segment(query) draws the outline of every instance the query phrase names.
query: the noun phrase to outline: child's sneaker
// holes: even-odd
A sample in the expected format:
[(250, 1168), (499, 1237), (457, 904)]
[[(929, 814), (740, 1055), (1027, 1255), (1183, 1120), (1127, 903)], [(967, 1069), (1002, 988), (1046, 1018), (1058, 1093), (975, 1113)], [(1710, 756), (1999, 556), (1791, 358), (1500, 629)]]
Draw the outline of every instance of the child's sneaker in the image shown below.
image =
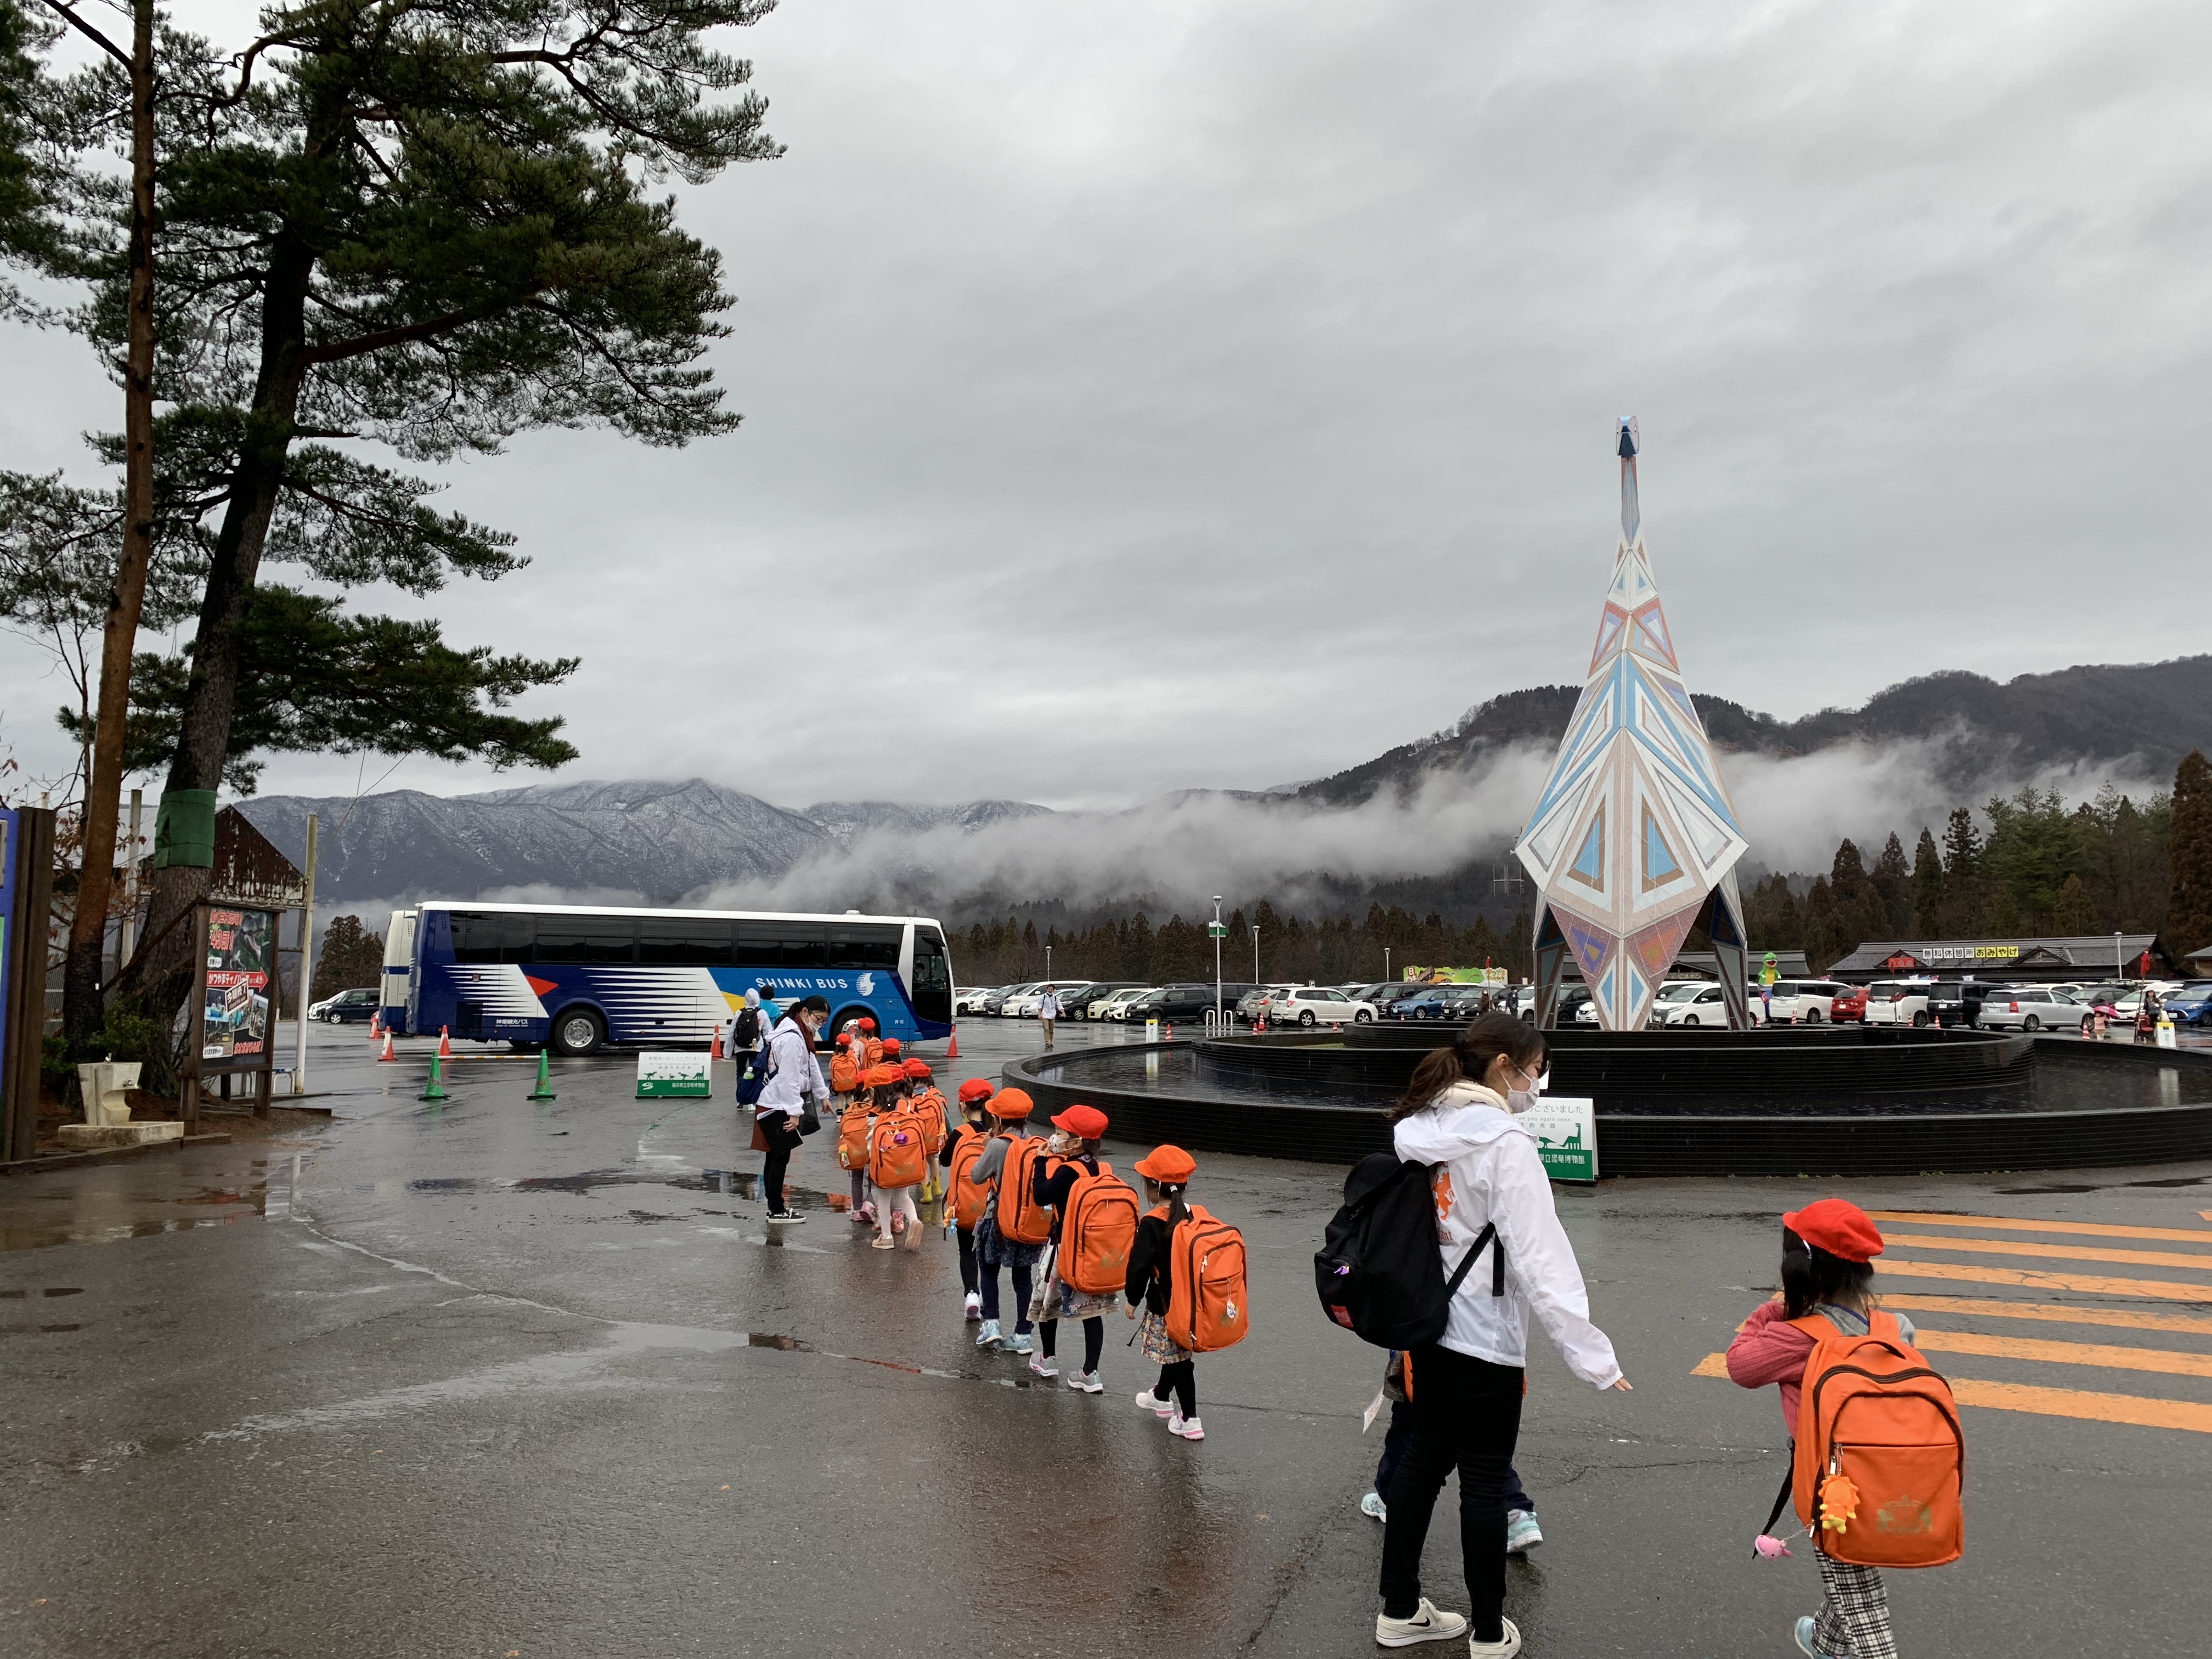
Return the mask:
[(1036, 1356), (1030, 1359), (1029, 1368), (1034, 1375), (1041, 1378), (1049, 1379), (1059, 1376), (1054, 1358), (1050, 1356)]
[(1103, 1394), (1103, 1384), (1095, 1371), (1071, 1373), (1065, 1381), (1070, 1389), (1091, 1395)]
[(1817, 1620), (1814, 1616), (1800, 1616), (1795, 1624), (1794, 1633), (1796, 1644), (1808, 1659), (1830, 1659), (1817, 1645), (1815, 1637)]
[(1388, 1647), (1410, 1646), (1423, 1642), (1455, 1638), (1467, 1632), (1469, 1620), (1455, 1613), (1438, 1608), (1423, 1597), (1413, 1617), (1396, 1620), (1379, 1612), (1376, 1617), (1375, 1639), (1378, 1645)]
[(1511, 1510), (1508, 1511), (1505, 1548), (1508, 1554), (1525, 1553), (1528, 1549), (1544, 1541), (1535, 1515), (1527, 1510)]
[(880, 1235), (872, 1241), (872, 1248), (878, 1249), (893, 1249), (897, 1248), (896, 1241), (889, 1236)]
[(1167, 1427), (1171, 1434), (1193, 1441), (1204, 1439), (1204, 1432), (1200, 1419), (1196, 1417), (1184, 1419), (1178, 1413), (1173, 1413), (1167, 1419)]
[(995, 1320), (985, 1320), (981, 1324), (975, 1340), (975, 1346), (980, 1349), (994, 1349), (999, 1347), (1002, 1341), (999, 1322)]
[(891, 1230), (894, 1234), (904, 1234), (907, 1224), (903, 1212), (894, 1212), (891, 1219)]
[(976, 1321), (981, 1319), (980, 1295), (975, 1292), (968, 1292), (964, 1298), (963, 1306), (964, 1317), (969, 1321)]
[(1141, 1408), (1146, 1409), (1163, 1418), (1169, 1416), (1175, 1409), (1172, 1401), (1157, 1398), (1150, 1389), (1134, 1397), (1136, 1404)]
[(1006, 1340), (1002, 1345), (1007, 1352), (1026, 1355), (1033, 1352), (1035, 1346), (1035, 1341), (1032, 1334), (1018, 1333), (1013, 1336)]
[(1360, 1512), (1379, 1522), (1387, 1523), (1388, 1514), (1386, 1503), (1376, 1492), (1370, 1492), (1360, 1499), (1358, 1508)]

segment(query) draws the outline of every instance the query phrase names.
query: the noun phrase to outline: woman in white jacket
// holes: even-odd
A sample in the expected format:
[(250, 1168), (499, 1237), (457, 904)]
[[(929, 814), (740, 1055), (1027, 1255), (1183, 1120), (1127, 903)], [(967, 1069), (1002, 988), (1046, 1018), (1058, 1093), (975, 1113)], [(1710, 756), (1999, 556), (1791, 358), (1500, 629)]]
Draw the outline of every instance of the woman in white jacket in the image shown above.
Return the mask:
[(1504, 1259), (1504, 1292), (1493, 1295), (1494, 1264), (1482, 1260), (1460, 1282), (1441, 1341), (1408, 1352), (1415, 1434), (1389, 1492), (1376, 1642), (1396, 1647), (1462, 1635), (1471, 1622), (1421, 1596), (1419, 1569), (1434, 1504), (1448, 1474), (1459, 1472), (1463, 1566), (1472, 1605), (1473, 1659), (1508, 1659), (1521, 1650), (1517, 1629), (1503, 1617), (1505, 1553), (1504, 1478), (1515, 1450), (1522, 1403), (1527, 1329), (1532, 1307), (1572, 1373), (1598, 1389), (1629, 1389), (1607, 1337), (1589, 1322), (1584, 1281), (1556, 1213), (1535, 1138), (1513, 1115), (1528, 1105), (1547, 1060), (1544, 1040), (1534, 1028), (1510, 1014), (1492, 1013), (1473, 1023), (1451, 1046), (1424, 1058), (1392, 1118), (1399, 1159), (1432, 1165), (1439, 1247), (1447, 1279), (1490, 1227)]

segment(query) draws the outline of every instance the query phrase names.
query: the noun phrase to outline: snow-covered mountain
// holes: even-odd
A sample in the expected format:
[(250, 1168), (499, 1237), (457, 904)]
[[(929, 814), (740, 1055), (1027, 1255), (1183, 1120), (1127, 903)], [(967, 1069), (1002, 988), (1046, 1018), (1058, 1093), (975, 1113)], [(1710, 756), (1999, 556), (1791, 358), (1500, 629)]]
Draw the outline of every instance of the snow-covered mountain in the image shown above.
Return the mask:
[(842, 845), (849, 846), (863, 834), (878, 830), (915, 836), (947, 825), (969, 832), (1008, 820), (1053, 815), (1051, 809), (1025, 802), (991, 799), (951, 805), (923, 805), (885, 801), (822, 802), (803, 808), (803, 814)]

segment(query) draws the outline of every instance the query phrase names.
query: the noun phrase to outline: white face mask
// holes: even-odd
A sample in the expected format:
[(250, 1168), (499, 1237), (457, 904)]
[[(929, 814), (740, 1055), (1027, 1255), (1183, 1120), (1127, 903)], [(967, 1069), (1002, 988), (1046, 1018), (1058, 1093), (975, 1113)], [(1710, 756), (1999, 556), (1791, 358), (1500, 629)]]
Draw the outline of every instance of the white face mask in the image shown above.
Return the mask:
[(1525, 1112), (1532, 1108), (1548, 1087), (1549, 1073), (1546, 1072), (1536, 1078), (1528, 1091), (1511, 1091), (1507, 1097), (1508, 1111), (1516, 1115)]

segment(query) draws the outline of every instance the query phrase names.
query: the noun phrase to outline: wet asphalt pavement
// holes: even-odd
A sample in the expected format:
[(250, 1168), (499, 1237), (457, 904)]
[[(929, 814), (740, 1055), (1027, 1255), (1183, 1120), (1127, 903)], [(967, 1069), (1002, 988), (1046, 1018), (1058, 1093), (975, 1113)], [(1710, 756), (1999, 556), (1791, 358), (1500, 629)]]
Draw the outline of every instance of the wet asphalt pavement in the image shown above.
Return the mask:
[[(1023, 1360), (974, 1349), (950, 1242), (880, 1253), (823, 1198), (845, 1185), (822, 1138), (794, 1165), (805, 1226), (766, 1229), (726, 1065), (713, 1102), (637, 1101), (627, 1057), (556, 1063), (557, 1101), (529, 1103), (530, 1062), (464, 1057), (441, 1106), (418, 1101), (427, 1050), (380, 1066), (355, 1029), (315, 1033), (316, 1080), (337, 1116), (316, 1133), (0, 1181), (6, 1533), (0, 1592), (11, 1656), (1125, 1655), (1370, 1655), (1381, 1528), (1358, 1514), (1383, 1431), (1359, 1432), (1381, 1358), (1316, 1312), (1309, 1265), (1343, 1171), (1256, 1158), (1204, 1158), (1192, 1195), (1244, 1228), (1252, 1248), (1254, 1336), (1197, 1366), (1205, 1442), (1177, 1441), (1130, 1398), (1153, 1378), (1112, 1321), (1099, 1398), (1030, 1383)], [(1910, 1655), (2201, 1655), (2212, 1604), (2199, 1524), (2212, 1464), (2212, 1164), (2075, 1174), (1853, 1182), (1664, 1181), (1559, 1191), (1559, 1206), (1637, 1392), (1601, 1395), (1572, 1382), (1537, 1335), (1520, 1458), (1548, 1541), (1510, 1570), (1508, 1607), (1532, 1655), (1790, 1656), (1790, 1620), (1818, 1601), (1810, 1559), (1756, 1565), (1747, 1547), (1779, 1477), (1784, 1435), (1776, 1400), (1696, 1372), (1774, 1282), (1778, 1211), (1834, 1189), (1871, 1208), (1982, 1218), (1893, 1222), (1887, 1288), (1953, 1346), (1929, 1357), (1969, 1390), (1968, 1556), (1960, 1566), (1890, 1578), (1902, 1650)], [(1036, 1042), (1031, 1025), (969, 1021), (946, 1076), (988, 1075)], [(1429, 1588), (1443, 1605), (1464, 1607), (1449, 1493), (1428, 1547)]]

